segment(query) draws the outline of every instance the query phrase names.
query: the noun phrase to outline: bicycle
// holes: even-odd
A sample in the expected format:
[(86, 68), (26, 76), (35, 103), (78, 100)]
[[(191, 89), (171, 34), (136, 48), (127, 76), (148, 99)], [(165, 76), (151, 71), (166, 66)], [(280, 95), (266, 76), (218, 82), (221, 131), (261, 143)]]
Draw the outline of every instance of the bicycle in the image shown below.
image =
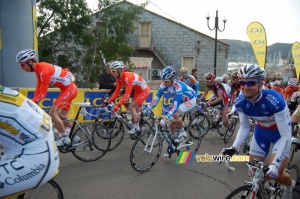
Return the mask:
[(294, 153), (298, 151), (300, 148), (300, 139), (296, 137), (292, 137), (291, 142), (291, 146), (289, 156), (289, 160), (288, 164), (291, 164), (294, 156)]
[[(92, 122), (88, 123), (79, 123), (78, 118), (80, 114), (84, 115), (87, 114), (86, 107), (91, 107), (89, 102), (82, 103), (78, 102), (74, 104), (80, 106), (74, 119), (66, 119), (66, 121), (73, 122), (72, 128), (71, 128), (69, 136), (71, 140), (71, 144), (67, 145), (59, 146), (58, 148), (61, 153), (67, 153), (71, 151), (74, 156), (78, 159), (82, 161), (87, 162), (95, 161), (101, 158), (105, 155), (108, 150), (110, 146), (111, 140), (109, 132), (106, 127), (99, 123)], [(59, 138), (56, 134), (54, 139), (58, 140)]]
[[(155, 120), (154, 129), (151, 131), (145, 132), (140, 135), (135, 142), (132, 147), (130, 155), (130, 162), (132, 167), (136, 172), (140, 172), (142, 173), (147, 171), (153, 167), (156, 163), (161, 154), (162, 149), (163, 139), (167, 142), (168, 146), (167, 152), (170, 158), (173, 153), (179, 154), (181, 149), (185, 148), (187, 150), (193, 152), (197, 152), (199, 148), (201, 143), (201, 139), (196, 139), (194, 144), (191, 137), (188, 141), (178, 144), (169, 136), (170, 132), (168, 130), (164, 130), (163, 127), (158, 124), (161, 118), (156, 118)], [(192, 149), (192, 146), (196, 147)], [(200, 134), (197, 136), (200, 137)]]
[(206, 111), (203, 111), (202, 106), (203, 103), (201, 101), (200, 106), (198, 103), (196, 106), (195, 120), (195, 124), (192, 124), (191, 126), (193, 130), (191, 133), (191, 135), (194, 139), (198, 139), (197, 138), (194, 133), (195, 132), (200, 132), (200, 138), (202, 138), (206, 135), (207, 135), (210, 130), (217, 130), (218, 134), (222, 136), (224, 138), (227, 129), (228, 128), (223, 125), (221, 108), (213, 107), (207, 107)]
[(51, 180), (44, 184), (33, 189), (28, 190), (17, 193), (9, 196), (6, 196), (2, 199), (11, 199), (15, 198), (20, 199), (64, 199), (63, 191), (62, 190), (58, 183), (52, 179)]
[(236, 129), (237, 123), (239, 119), (239, 117), (237, 113), (235, 111), (233, 114), (229, 115), (229, 119), (228, 121), (229, 125), (225, 133), (224, 137), (223, 141), (224, 139), (224, 143), (228, 143), (228, 142), (231, 138), (234, 133), (235, 129)]
[[(270, 199), (281, 198), (284, 190), (284, 186), (279, 183), (275, 181), (268, 181), (265, 179), (265, 175), (268, 170), (268, 166), (264, 166), (264, 162), (259, 160), (254, 159), (245, 163), (248, 167), (248, 173), (250, 180), (245, 182), (245, 185), (239, 187), (232, 191), (225, 199), (241, 198), (245, 199), (247, 198), (256, 199), (254, 198), (261, 199)], [(299, 176), (299, 169), (298, 165), (294, 164), (294, 165), (289, 166), (284, 170), (290, 174), (291, 174), (293, 180), (297, 181), (296, 180)]]

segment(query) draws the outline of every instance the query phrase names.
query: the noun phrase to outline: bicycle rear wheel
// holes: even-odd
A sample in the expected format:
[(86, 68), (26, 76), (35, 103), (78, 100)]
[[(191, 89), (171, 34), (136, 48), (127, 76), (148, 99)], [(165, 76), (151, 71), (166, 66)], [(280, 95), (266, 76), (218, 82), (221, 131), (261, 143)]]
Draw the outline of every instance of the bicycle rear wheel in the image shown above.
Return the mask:
[(23, 196), (19, 196), (19, 199), (62, 199), (64, 198), (63, 193), (59, 185), (52, 179), (45, 184), (29, 191), (24, 195)]
[[(155, 133), (145, 133), (140, 135), (133, 145), (131, 150), (130, 157), (130, 162), (133, 169), (137, 172), (145, 172), (152, 168), (154, 166), (158, 159), (161, 153), (162, 149), (162, 140), (160, 136), (158, 134), (155, 139)], [(151, 150), (151, 146), (153, 142), (153, 147)]]
[(289, 154), (289, 159), (288, 164), (290, 165), (292, 162), (294, 155), (294, 154), (297, 149), (297, 145), (292, 143)]
[(193, 145), (189, 146), (186, 146), (185, 150), (187, 151), (196, 152), (199, 150), (201, 143), (201, 130), (196, 127), (192, 125), (190, 126), (188, 126), (186, 131), (190, 137), (193, 142)]
[(110, 137), (109, 131), (102, 125), (98, 123), (90, 123), (88, 124), (84, 124), (83, 129), (84, 127), (84, 131), (80, 128), (78, 128), (72, 136), (71, 140), (72, 142), (71, 151), (76, 158), (82, 161), (87, 162), (95, 161), (99, 159), (105, 155), (109, 148), (111, 140)]
[(299, 166), (295, 164), (288, 166), (288, 170), (291, 176), (292, 180), (294, 180), (296, 182), (299, 177)]
[[(244, 185), (240, 187), (239, 187), (231, 192), (225, 199), (250, 199), (252, 190), (252, 185), (250, 184), (246, 185)], [(260, 195), (262, 195), (259, 190), (257, 194), (258, 195), (256, 195), (258, 199), (262, 199), (264, 198)]]

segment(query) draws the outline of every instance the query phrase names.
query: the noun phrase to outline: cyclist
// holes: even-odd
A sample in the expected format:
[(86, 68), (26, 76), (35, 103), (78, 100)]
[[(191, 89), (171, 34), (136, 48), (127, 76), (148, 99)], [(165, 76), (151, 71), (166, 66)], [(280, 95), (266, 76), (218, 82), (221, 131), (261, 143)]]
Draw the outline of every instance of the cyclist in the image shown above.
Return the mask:
[(117, 111), (121, 108), (119, 107), (125, 103), (129, 98), (132, 91), (134, 89), (134, 93), (133, 100), (129, 107), (130, 112), (132, 115), (134, 127), (129, 131), (127, 132), (130, 134), (134, 134), (138, 131), (140, 131), (138, 120), (139, 119), (138, 112), (140, 112), (140, 109), (143, 103), (147, 98), (149, 96), (150, 92), (149, 88), (145, 80), (134, 72), (127, 72), (123, 71), (128, 69), (127, 68), (122, 61), (115, 61), (110, 64), (111, 71), (116, 80), (117, 86), (116, 84), (116, 89), (113, 94), (108, 101), (108, 103), (110, 103), (115, 100), (118, 96), (122, 85), (125, 85), (125, 93), (122, 98), (113, 108), (114, 111)]
[(205, 109), (211, 106), (211, 107), (219, 105), (221, 106), (222, 116), (222, 120), (225, 127), (228, 127), (228, 120), (227, 116), (228, 106), (228, 96), (221, 82), (215, 81), (215, 77), (213, 73), (206, 73), (204, 76), (204, 78), (206, 86), (205, 92), (201, 96), (198, 101), (202, 101), (207, 95), (210, 89), (213, 92), (211, 97), (209, 99), (204, 108)]
[(240, 79), (239, 82), (241, 84), (242, 92), (236, 99), (235, 102), (236, 109), (239, 113), (240, 127), (232, 147), (223, 149), (222, 154), (231, 156), (236, 152), (238, 152), (242, 143), (246, 138), (251, 129), (248, 117), (251, 117), (256, 120), (255, 130), (251, 144), (249, 153), (250, 159), (254, 158), (264, 161), (269, 152), (270, 145), (272, 144), (273, 148), (269, 160), (269, 169), (267, 174), (270, 178), (275, 180), (286, 186), (282, 198), (292, 198), (292, 189), (295, 183), (289, 174), (283, 171), (288, 161), (288, 156), (291, 144), (291, 134), (290, 117), (288, 109), (284, 99), (281, 94), (273, 90), (267, 89), (262, 89), (263, 81), (266, 76), (264, 69), (257, 65), (247, 65), (242, 67), (241, 67), (238, 73)]
[(37, 77), (37, 86), (32, 101), (38, 104), (41, 101), (46, 97), (47, 91), (50, 84), (60, 89), (60, 94), (49, 111), (49, 115), (51, 116), (56, 128), (61, 136), (61, 139), (57, 141), (57, 146), (61, 146), (65, 144), (70, 144), (69, 133), (66, 129), (66, 127), (72, 127), (71, 123), (65, 120), (68, 116), (68, 112), (69, 112), (72, 101), (77, 95), (78, 90), (75, 84), (75, 79), (72, 73), (68, 69), (64, 69), (59, 66), (44, 62), (37, 62), (36, 53), (34, 50), (28, 49), (20, 51), (17, 55), (16, 60), (22, 69), (27, 72), (35, 72)]
[(288, 82), (288, 86), (285, 89), (285, 93), (284, 97), (286, 101), (289, 101), (293, 93), (299, 91), (299, 89), (298, 82), (296, 78), (290, 78)]
[[(145, 108), (144, 112), (149, 113), (157, 104), (159, 100), (165, 91), (171, 94), (175, 94), (173, 106), (164, 118), (160, 120), (160, 125), (164, 126), (167, 120), (171, 120), (170, 126), (170, 130), (173, 136), (177, 126), (179, 130), (179, 135), (174, 141), (177, 143), (183, 144), (186, 140), (188, 136), (184, 129), (183, 123), (181, 118), (183, 114), (193, 110), (196, 104), (196, 95), (194, 90), (183, 82), (176, 80), (175, 77), (176, 73), (174, 67), (170, 66), (166, 66), (161, 72), (160, 75), (162, 82), (156, 95), (150, 105)], [(165, 156), (169, 156), (167, 153)]]
[(228, 84), (223, 81), (223, 77), (216, 77), (216, 79), (215, 80), (221, 83), (223, 86), (228, 96), (229, 96), (231, 92), (231, 88)]
[(240, 89), (240, 84), (238, 83), (239, 79), (237, 73), (238, 72), (233, 72), (231, 75), (231, 87), (230, 100), (230, 104), (233, 104), (236, 97), (239, 95), (240, 91), (241, 87)]
[(280, 80), (275, 80), (273, 84), (272, 90), (276, 90), (277, 91), (283, 96), (284, 96), (284, 89), (280, 87), (281, 83)]
[(54, 137), (52, 127), (51, 117), (32, 101), (16, 91), (0, 85), (0, 154), (4, 153), (0, 160), (1, 169), (0, 198), (39, 186), (46, 183), (57, 174), (59, 166), (59, 157), (57, 148), (54, 142)]
[(183, 82), (189, 86), (194, 90), (196, 94), (198, 94), (199, 88), (199, 83), (193, 75), (189, 75), (188, 73), (188, 69), (185, 67), (184, 67), (180, 69), (180, 72), (181, 76), (179, 80)]

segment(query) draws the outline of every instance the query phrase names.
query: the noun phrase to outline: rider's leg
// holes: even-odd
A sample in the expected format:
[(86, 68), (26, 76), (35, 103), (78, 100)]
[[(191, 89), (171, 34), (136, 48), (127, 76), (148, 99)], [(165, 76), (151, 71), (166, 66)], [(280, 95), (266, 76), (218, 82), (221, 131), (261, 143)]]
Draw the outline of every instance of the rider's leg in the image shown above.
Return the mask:
[(130, 112), (132, 116), (133, 120), (134, 127), (138, 130), (139, 130), (139, 118), (138, 113), (140, 110), (140, 106), (136, 103), (138, 102), (133, 101), (132, 102), (129, 107)]

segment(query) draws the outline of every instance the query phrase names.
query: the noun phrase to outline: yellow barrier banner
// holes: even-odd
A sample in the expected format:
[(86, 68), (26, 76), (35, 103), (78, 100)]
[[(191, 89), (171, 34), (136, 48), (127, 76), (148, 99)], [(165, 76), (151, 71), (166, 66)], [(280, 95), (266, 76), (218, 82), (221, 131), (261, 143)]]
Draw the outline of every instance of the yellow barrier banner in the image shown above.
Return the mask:
[(300, 66), (300, 44), (297, 40), (297, 42), (294, 42), (292, 46), (292, 55), (294, 62), (294, 66), (296, 70), (297, 79), (299, 80)]
[(265, 68), (266, 62), (267, 50), (267, 46), (266, 33), (264, 28), (262, 24), (258, 22), (253, 22), (249, 24), (246, 31), (250, 40), (251, 45), (258, 63), (258, 65), (262, 67), (263, 68)]

